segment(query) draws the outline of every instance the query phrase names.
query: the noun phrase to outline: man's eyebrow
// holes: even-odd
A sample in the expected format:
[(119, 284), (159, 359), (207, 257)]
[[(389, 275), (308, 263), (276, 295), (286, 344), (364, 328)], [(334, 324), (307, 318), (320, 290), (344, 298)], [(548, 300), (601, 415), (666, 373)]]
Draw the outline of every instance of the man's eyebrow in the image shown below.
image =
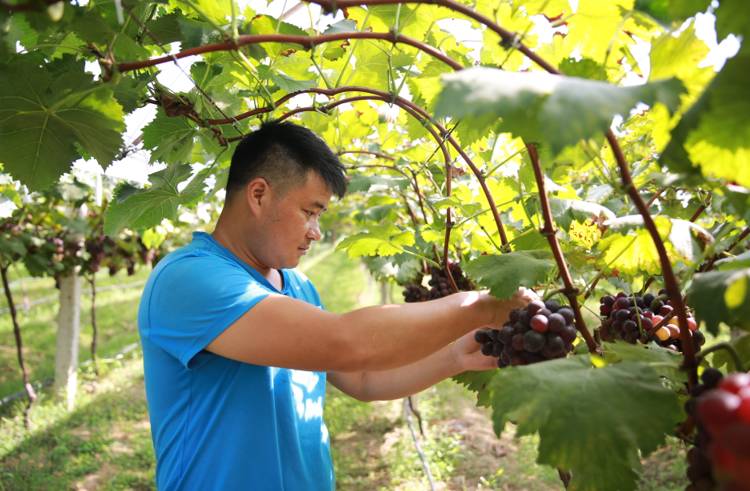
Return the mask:
[(314, 204), (314, 206), (325, 211), (327, 210), (327, 206), (317, 201), (315, 201)]

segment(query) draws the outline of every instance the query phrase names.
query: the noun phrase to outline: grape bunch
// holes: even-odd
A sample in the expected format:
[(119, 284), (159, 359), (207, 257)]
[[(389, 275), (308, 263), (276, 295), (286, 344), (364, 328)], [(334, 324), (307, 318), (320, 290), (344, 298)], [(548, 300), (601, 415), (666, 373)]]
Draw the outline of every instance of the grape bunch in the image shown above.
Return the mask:
[(731, 374), (724, 377), (720, 371), (710, 368), (703, 371), (700, 383), (691, 390), (691, 397), (685, 405), (686, 412), (696, 421), (697, 433), (694, 447), (689, 450), (687, 476), (690, 481), (687, 491), (697, 491), (719, 489), (742, 491), (750, 491), (750, 374), (740, 372)]
[[(403, 294), (405, 302), (409, 303), (425, 301), (444, 297), (454, 293), (451, 287), (450, 281), (444, 269), (434, 266), (429, 269), (431, 277), (428, 283), (430, 287), (429, 289), (425, 287), (420, 283), (406, 285)], [(458, 263), (449, 263), (449, 269), (459, 291), (470, 291), (476, 289), (469, 279), (465, 277), (463, 271)]]
[(430, 295), (429, 290), (420, 284), (410, 284), (405, 286), (403, 293), (404, 299), (405, 302), (410, 303), (420, 302), (430, 300)]
[[(661, 290), (658, 295), (648, 293), (630, 296), (621, 291), (616, 295), (607, 295), (600, 298), (600, 313), (603, 318), (600, 333), (602, 339), (606, 341), (612, 341), (620, 339), (632, 344), (639, 342), (646, 343), (653, 341), (664, 347), (682, 352), (679, 328), (676, 313), (668, 298), (665, 290)], [(705, 337), (698, 329), (695, 319), (689, 313), (688, 318), (688, 324), (696, 351), (705, 343)]]
[(95, 273), (99, 270), (101, 263), (106, 259), (105, 242), (106, 236), (100, 234), (94, 237), (90, 237), (85, 240), (85, 249), (89, 254), (88, 259), (85, 264), (85, 266), (88, 272)]
[(524, 365), (564, 357), (573, 349), (573, 342), (577, 335), (573, 310), (567, 306), (562, 306), (555, 300), (542, 301), (534, 300), (524, 308), (512, 310), (508, 321), (499, 329), (481, 329), (476, 332), (475, 340), (482, 345), (481, 350), (484, 355), (498, 357), (498, 367)]

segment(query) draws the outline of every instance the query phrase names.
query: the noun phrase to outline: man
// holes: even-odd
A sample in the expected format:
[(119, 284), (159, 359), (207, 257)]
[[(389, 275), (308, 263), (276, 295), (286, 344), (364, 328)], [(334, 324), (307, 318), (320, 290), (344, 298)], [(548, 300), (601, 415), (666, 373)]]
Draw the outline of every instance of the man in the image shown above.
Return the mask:
[(533, 294), (522, 289), (507, 302), (476, 292), (463, 292), (426, 303), (369, 307), (342, 314), (325, 312), (312, 282), (293, 269), (320, 234), (318, 221), (333, 193), (343, 197), (346, 182), (341, 164), (323, 141), (306, 129), (290, 123), (270, 123), (245, 138), (236, 148), (230, 167), (225, 204), (213, 234), (194, 232), (192, 243), (165, 257), (152, 272), (142, 297), (138, 319), (144, 355), (145, 381), (157, 463), (157, 486), (163, 490), (331, 490), (334, 485), (327, 430), (322, 419), (326, 380), (351, 396), (364, 401), (395, 399), (414, 393), (462, 371), (493, 368), (495, 361), (480, 354), (472, 332), (483, 325), (501, 325), (512, 309), (527, 304)]

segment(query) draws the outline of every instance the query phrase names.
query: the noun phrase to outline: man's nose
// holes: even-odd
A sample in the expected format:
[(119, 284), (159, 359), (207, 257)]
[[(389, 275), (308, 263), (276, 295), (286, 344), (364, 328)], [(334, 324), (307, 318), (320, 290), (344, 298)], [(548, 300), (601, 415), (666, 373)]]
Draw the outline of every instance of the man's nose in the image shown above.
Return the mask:
[(311, 240), (315, 240), (316, 241), (321, 239), (321, 235), (320, 228), (319, 224), (317, 220), (314, 220), (311, 225), (308, 229), (308, 233), (307, 235)]

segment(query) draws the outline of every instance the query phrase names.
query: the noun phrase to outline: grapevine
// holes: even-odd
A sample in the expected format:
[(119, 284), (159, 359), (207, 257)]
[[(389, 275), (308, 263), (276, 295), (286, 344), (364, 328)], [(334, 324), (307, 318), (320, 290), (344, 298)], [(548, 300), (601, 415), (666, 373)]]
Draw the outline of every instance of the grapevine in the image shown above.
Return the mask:
[[(75, 132), (75, 123), (35, 135), (27, 146), (0, 141), (2, 168), (36, 192), (52, 184), (75, 157), (95, 157), (103, 167), (142, 145), (168, 167), (154, 174), (148, 187), (120, 186), (107, 205), (89, 215), (83, 240), (69, 221), (72, 200), (62, 200), (51, 221), (24, 208), (3, 226), (0, 271), (21, 262), (32, 274), (57, 277), (79, 269), (89, 280), (95, 302), (95, 274), (105, 268), (112, 275), (154, 263), (164, 252), (140, 234), (215, 195), (226, 175), (228, 148), (263, 120), (296, 118), (324, 137), (339, 155), (358, 154), (388, 162), (351, 166), (354, 176), (375, 177), (380, 169), (396, 175), (336, 206), (332, 229), (345, 236), (340, 246), (353, 256), (380, 256), (365, 263), (377, 274), (403, 285), (405, 302), (430, 301), (458, 291), (486, 288), (499, 297), (509, 297), (518, 285), (545, 292), (546, 301), (514, 312), (507, 323), (475, 334), (484, 354), (496, 357), (503, 370), (459, 376), (492, 410), (497, 429), (510, 413), (530, 415), (518, 430), (540, 434), (540, 461), (560, 469), (564, 484), (587, 490), (634, 486), (638, 457), (649, 454), (677, 424), (675, 403), (686, 391), (692, 396), (684, 429), (697, 422), (697, 436), (679, 434), (699, 445), (688, 453), (693, 490), (712, 485), (731, 487), (744, 478), (730, 462), (743, 462), (745, 447), (735, 445), (701, 408), (722, 401), (727, 421), (739, 413), (730, 407), (746, 386), (736, 383), (737, 393), (724, 390), (705, 355), (718, 345), (704, 347), (707, 333), (722, 335), (728, 328), (746, 328), (748, 297), (740, 286), (747, 280), (748, 178), (737, 157), (747, 151), (742, 107), (747, 98), (734, 88), (747, 86), (746, 17), (730, 0), (711, 5), (720, 39), (732, 32), (740, 37), (740, 52), (715, 75), (695, 66), (703, 56), (693, 22), (683, 22), (700, 8), (693, 2), (619, 4), (521, 1), (508, 5), (466, 4), (451, 0), (306, 0), (344, 18), (324, 29), (317, 25), (302, 29), (273, 16), (214, 12), (198, 5), (123, 5), (128, 22), (116, 25), (96, 1), (85, 7), (60, 2), (66, 14), (56, 20), (48, 2), (1, 2), (0, 97), (4, 104), (0, 138), (16, 133), (17, 126), (48, 128), (29, 114), (49, 114), (56, 121), (80, 110), (99, 131), (93, 138)], [(590, 384), (570, 394), (575, 380), (555, 379), (561, 400), (578, 431), (574, 436), (549, 423), (558, 416), (539, 413), (545, 393), (509, 394), (510, 379), (542, 384), (558, 371), (576, 373)], [(444, 17), (469, 19), (484, 41), (478, 56), (470, 55), (465, 43), (436, 23)], [(156, 118), (122, 151), (123, 116), (147, 104), (158, 105)], [(640, 409), (621, 401), (606, 421), (596, 418), (596, 397), (616, 398), (627, 389), (644, 402)], [(165, 63), (175, 63), (194, 86), (180, 94), (155, 79)], [(650, 75), (642, 70), (631, 49), (636, 39), (650, 44)], [(636, 213), (643, 221), (624, 233), (608, 228), (608, 220)], [(686, 221), (706, 229), (709, 240), (695, 241), (679, 227)], [(70, 141), (70, 147), (51, 153), (31, 141)], [(552, 42), (540, 41), (534, 34), (536, 20), (553, 30)], [(30, 86), (42, 98), (37, 106), (19, 106)], [(579, 397), (589, 402), (586, 418), (565, 403)], [(100, 77), (81, 72), (82, 60), (100, 63)], [(397, 116), (372, 118), (377, 106), (398, 110)], [(597, 442), (609, 437), (611, 457), (605, 462)], [(726, 380), (744, 380), (741, 359), (736, 374), (721, 375)], [(54, 47), (70, 31), (68, 52)], [(190, 36), (176, 19), (188, 19), (195, 30)], [(644, 84), (630, 86), (621, 80), (638, 75)], [(101, 33), (85, 29), (81, 21), (102, 26)], [(611, 427), (607, 435), (594, 435), (589, 428)], [(640, 410), (650, 413), (634, 425), (631, 419)], [(574, 350), (578, 332), (588, 349)], [(191, 170), (185, 163), (214, 163)], [(602, 321), (592, 334), (585, 323)], [(595, 303), (586, 299), (600, 295), (598, 318)], [(191, 57), (188, 70), (176, 62)]]

